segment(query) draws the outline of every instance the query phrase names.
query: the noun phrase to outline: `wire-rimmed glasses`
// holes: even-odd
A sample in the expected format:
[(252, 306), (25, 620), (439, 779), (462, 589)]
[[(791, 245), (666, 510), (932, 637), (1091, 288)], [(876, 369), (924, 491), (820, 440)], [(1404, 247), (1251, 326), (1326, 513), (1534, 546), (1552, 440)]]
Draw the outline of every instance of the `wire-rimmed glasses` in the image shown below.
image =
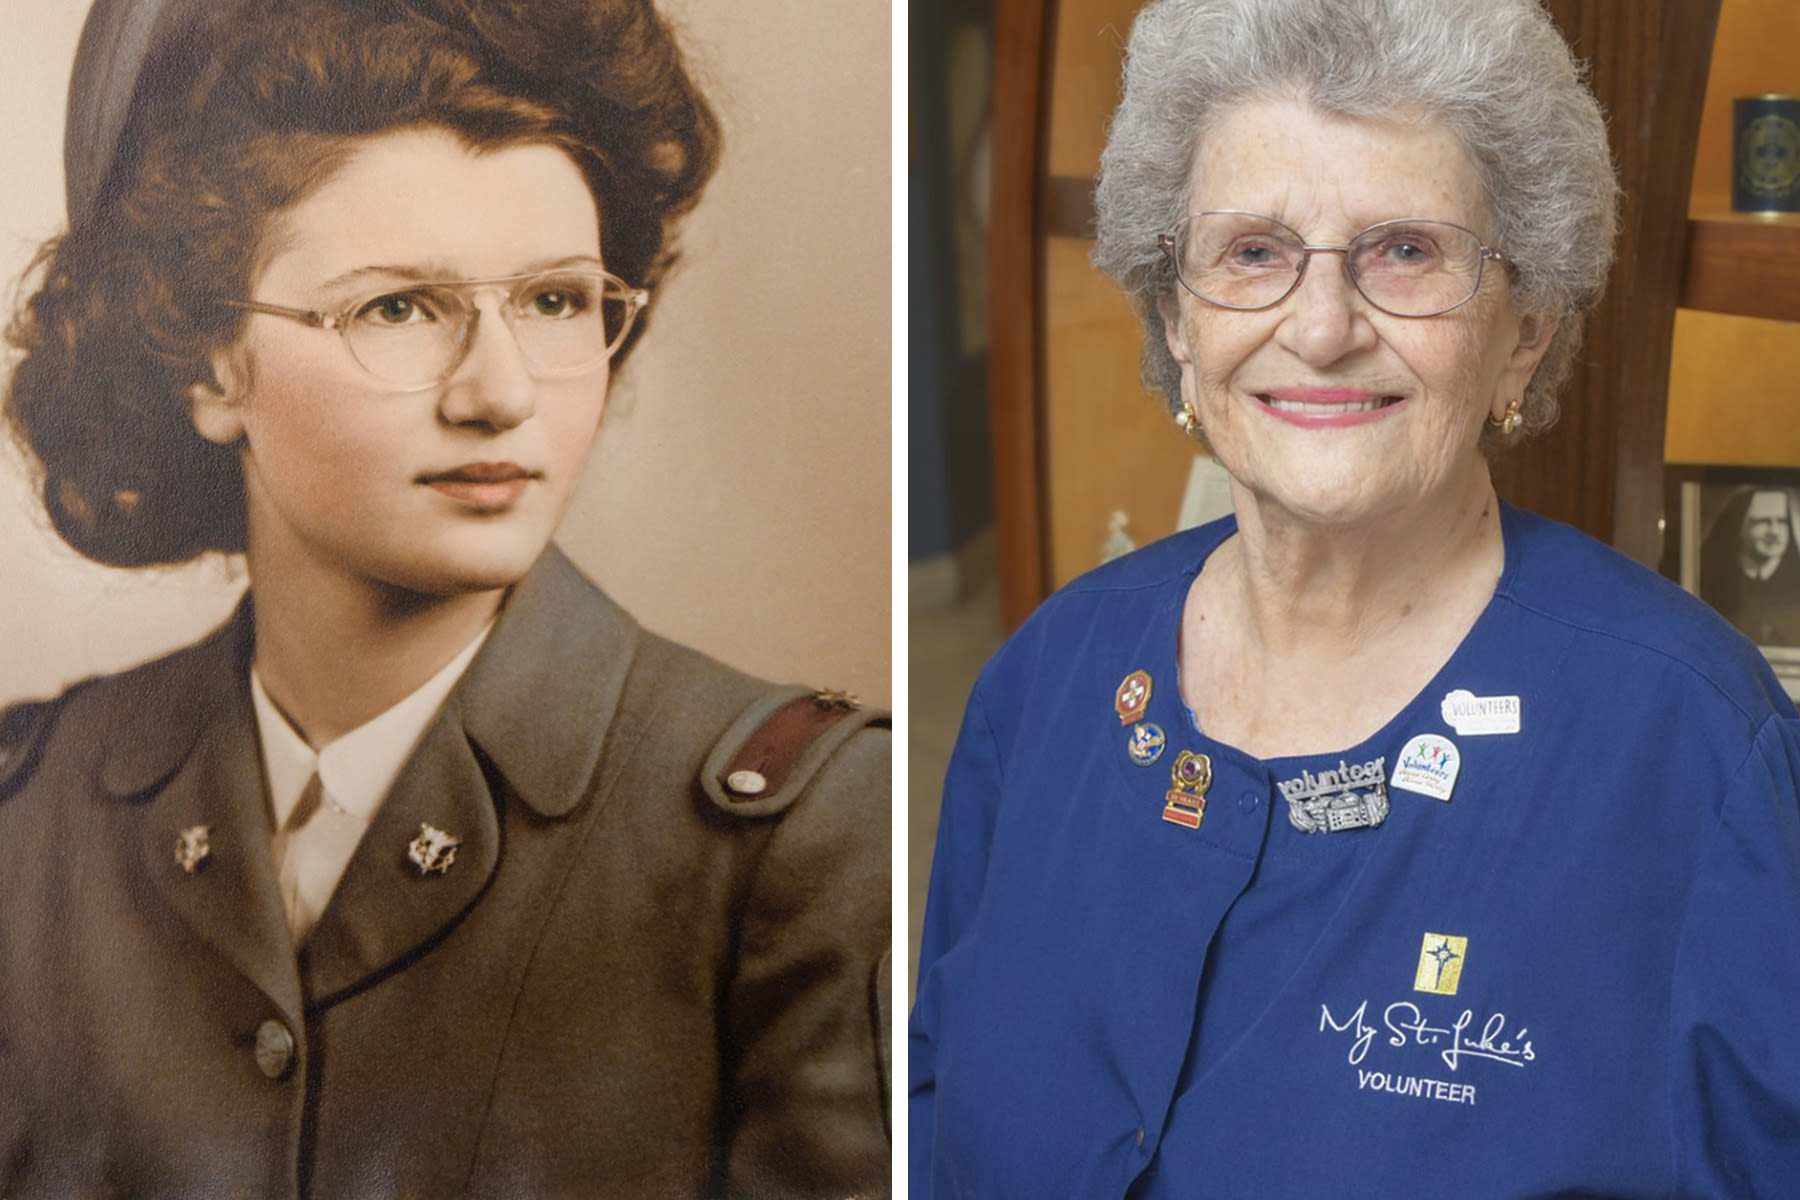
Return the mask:
[(460, 366), (472, 346), (481, 313), (474, 300), (481, 292), (498, 289), (502, 297), (499, 309), (531, 374), (540, 378), (568, 377), (594, 369), (619, 349), (649, 299), (649, 294), (596, 267), (563, 267), (525, 274), (472, 280), (409, 282), (354, 301), (334, 313), (252, 301), (225, 301), (233, 308), (291, 319), (313, 327), (338, 331), (353, 359), (371, 375), (400, 391), (422, 391), (441, 384)]
[(1348, 279), (1373, 306), (1394, 316), (1412, 318), (1437, 316), (1462, 306), (1477, 293), (1487, 261), (1506, 262), (1504, 255), (1483, 243), (1479, 235), (1457, 224), (1421, 218), (1400, 218), (1373, 224), (1342, 245), (1308, 244), (1299, 233), (1270, 217), (1246, 212), (1223, 210), (1192, 214), (1175, 229), (1157, 238), (1184, 288), (1203, 301), (1227, 309), (1250, 311), (1266, 309), (1283, 302), (1299, 285), (1313, 254), (1342, 253)]

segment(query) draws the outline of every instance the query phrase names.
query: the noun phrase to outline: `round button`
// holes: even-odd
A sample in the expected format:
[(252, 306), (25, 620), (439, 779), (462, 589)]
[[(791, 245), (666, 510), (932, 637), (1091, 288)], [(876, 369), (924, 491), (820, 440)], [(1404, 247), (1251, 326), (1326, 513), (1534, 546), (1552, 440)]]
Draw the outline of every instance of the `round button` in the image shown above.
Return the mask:
[(258, 1029), (254, 1053), (258, 1067), (267, 1078), (280, 1080), (287, 1072), (294, 1058), (295, 1043), (292, 1034), (281, 1022), (271, 1019), (263, 1022)]
[(1255, 810), (1260, 805), (1261, 797), (1254, 793), (1244, 793), (1239, 800), (1240, 812), (1249, 813)]
[(752, 797), (760, 794), (767, 788), (767, 781), (763, 775), (753, 770), (739, 770), (731, 773), (726, 780), (727, 787), (734, 793), (741, 796)]

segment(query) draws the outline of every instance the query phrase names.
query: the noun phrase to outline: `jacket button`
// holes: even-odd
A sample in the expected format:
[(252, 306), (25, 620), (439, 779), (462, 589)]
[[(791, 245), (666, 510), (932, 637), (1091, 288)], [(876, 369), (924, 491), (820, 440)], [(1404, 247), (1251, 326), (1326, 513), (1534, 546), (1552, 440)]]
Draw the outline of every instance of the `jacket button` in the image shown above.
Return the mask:
[(271, 1019), (263, 1022), (258, 1028), (254, 1053), (258, 1067), (266, 1077), (275, 1080), (282, 1078), (290, 1068), (294, 1055), (295, 1043), (292, 1034), (281, 1022)]
[(732, 772), (727, 776), (726, 785), (733, 794), (747, 799), (756, 797), (767, 789), (767, 778), (759, 772), (745, 769)]

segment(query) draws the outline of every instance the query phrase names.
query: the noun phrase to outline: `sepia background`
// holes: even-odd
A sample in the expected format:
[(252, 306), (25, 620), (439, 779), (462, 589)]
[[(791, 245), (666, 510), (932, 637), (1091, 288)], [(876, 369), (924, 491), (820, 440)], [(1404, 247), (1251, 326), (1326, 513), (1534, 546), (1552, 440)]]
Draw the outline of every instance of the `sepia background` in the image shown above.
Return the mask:
[[(656, 297), (653, 328), (614, 384), (598, 445), (558, 538), (571, 557), (650, 628), (763, 676), (848, 689), (884, 705), (891, 695), (890, 624), (890, 17), (888, 5), (865, 0), (823, 5), (801, 0), (663, 0), (726, 127), (723, 165), (684, 233), (685, 260)], [(241, 567), (217, 558), (180, 568), (122, 571), (83, 561), (52, 534), (11, 438), (0, 446), (0, 702), (54, 694), (73, 680), (130, 665), (195, 639), (225, 618), (245, 584)], [(68, 76), (87, 0), (10, 3), (0, 53), (0, 127), (8, 184), (0, 193), (0, 278), (8, 314), (18, 302), (17, 279), (39, 244), (63, 228), (61, 143)]]

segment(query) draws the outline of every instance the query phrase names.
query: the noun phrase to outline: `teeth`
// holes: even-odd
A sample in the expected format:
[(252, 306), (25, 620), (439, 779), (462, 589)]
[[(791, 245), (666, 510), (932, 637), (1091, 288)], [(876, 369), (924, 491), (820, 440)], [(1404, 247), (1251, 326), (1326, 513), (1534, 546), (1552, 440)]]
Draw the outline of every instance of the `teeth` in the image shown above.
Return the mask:
[(1383, 397), (1363, 401), (1339, 403), (1314, 403), (1263, 396), (1262, 401), (1276, 411), (1310, 415), (1324, 416), (1371, 412), (1387, 406), (1397, 401), (1397, 397)]

